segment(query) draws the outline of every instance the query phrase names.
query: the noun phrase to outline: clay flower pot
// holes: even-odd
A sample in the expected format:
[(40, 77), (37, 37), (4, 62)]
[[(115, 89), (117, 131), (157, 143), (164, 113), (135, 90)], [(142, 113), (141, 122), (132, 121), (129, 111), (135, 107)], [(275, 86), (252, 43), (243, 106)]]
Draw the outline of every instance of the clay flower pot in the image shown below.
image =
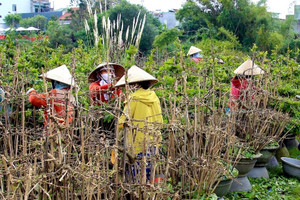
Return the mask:
[(228, 179), (220, 181), (216, 188), (215, 188), (214, 192), (217, 196), (221, 198), (222, 197), (226, 195), (229, 191), (233, 182), (233, 180), (231, 179)]
[(281, 159), (282, 161), (284, 174), (289, 175), (287, 176), (295, 177), (300, 180), (300, 160), (295, 159), (286, 157), (282, 157)]
[(285, 146), (289, 149), (294, 148), (298, 148), (299, 143), (294, 134), (288, 134), (284, 140), (284, 142)]
[(275, 155), (276, 151), (279, 147), (280, 146), (275, 146), (271, 147), (266, 147), (259, 152), (263, 155), (262, 156), (258, 158), (256, 163), (255, 164), (254, 168), (248, 173), (248, 177), (256, 178), (260, 178), (264, 177), (265, 178), (269, 178), (269, 176), (268, 172), (266, 168), (266, 165), (270, 162), (271, 158)]
[(257, 160), (261, 155), (262, 154), (257, 154), (252, 158), (243, 158), (239, 161), (235, 167), (239, 172), (239, 174), (237, 178), (233, 180), (232, 187), (231, 185), (230, 192), (235, 191), (249, 191), (253, 188), (252, 187), (247, 176), (247, 174), (251, 171), (255, 164)]

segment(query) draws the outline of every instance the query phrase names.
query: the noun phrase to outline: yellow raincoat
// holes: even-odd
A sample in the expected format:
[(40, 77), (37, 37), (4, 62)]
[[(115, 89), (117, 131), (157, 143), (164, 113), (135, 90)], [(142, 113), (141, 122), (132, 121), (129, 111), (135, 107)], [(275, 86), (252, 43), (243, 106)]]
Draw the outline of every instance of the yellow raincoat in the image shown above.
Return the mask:
[[(150, 147), (160, 143), (161, 141), (161, 135), (160, 128), (163, 122), (161, 110), (160, 102), (155, 92), (148, 89), (147, 90), (140, 88), (135, 92), (130, 95), (130, 104), (129, 102), (130, 109), (130, 113), (128, 113), (128, 104), (125, 105), (124, 111), (125, 115), (122, 115), (119, 120), (120, 129), (122, 129), (126, 119), (126, 115), (128, 116), (131, 122), (127, 123), (132, 127), (132, 131), (128, 132), (127, 142), (130, 151), (133, 147), (134, 154), (138, 154), (144, 150), (144, 145)], [(145, 134), (147, 136), (145, 139)], [(144, 125), (147, 124), (147, 126)], [(130, 130), (130, 128), (127, 129)]]

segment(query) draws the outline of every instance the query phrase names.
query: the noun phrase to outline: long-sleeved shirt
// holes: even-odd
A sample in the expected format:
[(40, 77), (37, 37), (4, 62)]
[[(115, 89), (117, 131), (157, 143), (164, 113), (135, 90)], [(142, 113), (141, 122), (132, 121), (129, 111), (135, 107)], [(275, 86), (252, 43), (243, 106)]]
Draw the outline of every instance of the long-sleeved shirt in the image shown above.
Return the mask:
[[(237, 79), (239, 78), (233, 78), (231, 81), (231, 87), (230, 98), (229, 107), (231, 110), (235, 110), (238, 109), (238, 100), (245, 100), (254, 99), (254, 93), (253, 91), (251, 92), (250, 90), (256, 90), (256, 89), (253, 85), (252, 88), (249, 88), (247, 79), (243, 78)], [(249, 89), (248, 93), (247, 90), (247, 89)], [(251, 98), (248, 97), (252, 96), (251, 97)]]
[[(103, 102), (106, 103), (110, 100), (115, 98), (115, 97), (120, 95), (122, 91), (120, 90), (122, 89), (116, 89), (112, 87), (112, 84), (107, 84), (100, 86), (99, 83), (101, 81), (97, 81), (92, 83), (91, 83), (89, 87), (90, 97), (91, 101), (91, 105), (101, 105)], [(105, 99), (104, 93), (105, 94), (109, 95), (109, 99)]]
[[(50, 108), (50, 112), (49, 114), (45, 108), (44, 114), (45, 115), (44, 120), (45, 118), (44, 125), (48, 124), (47, 123), (48, 115), (53, 116), (57, 122), (64, 124), (73, 122), (74, 112), (74, 105), (75, 99), (73, 95), (66, 89), (53, 89), (48, 93)], [(29, 96), (29, 102), (33, 105), (37, 107), (41, 107), (46, 108), (47, 107), (47, 103), (46, 94), (39, 94), (34, 90), (28, 94)]]
[(196, 63), (198, 63), (204, 59), (202, 58), (192, 58), (192, 60)]
[[(124, 108), (124, 113), (133, 121), (129, 124), (133, 127), (133, 131), (128, 133), (127, 141), (130, 149), (133, 147), (133, 153), (137, 154), (143, 151), (145, 143), (144, 142), (145, 140), (147, 147), (154, 146), (156, 144), (160, 145), (161, 139), (161, 135), (160, 128), (163, 122), (162, 112), (161, 109), (160, 102), (154, 91), (147, 89), (147, 90), (140, 88), (135, 92), (130, 95), (131, 100), (129, 104), (130, 109), (129, 110), (127, 104)], [(126, 119), (126, 115), (122, 115), (119, 120), (119, 124), (121, 129), (122, 129)]]
[[(10, 105), (6, 103), (1, 103), (3, 104), (0, 104), (0, 113), (4, 113), (4, 111), (7, 118), (9, 117), (11, 113), (11, 109)], [(3, 101), (5, 100), (5, 92), (1, 87), (0, 89), (0, 103)]]

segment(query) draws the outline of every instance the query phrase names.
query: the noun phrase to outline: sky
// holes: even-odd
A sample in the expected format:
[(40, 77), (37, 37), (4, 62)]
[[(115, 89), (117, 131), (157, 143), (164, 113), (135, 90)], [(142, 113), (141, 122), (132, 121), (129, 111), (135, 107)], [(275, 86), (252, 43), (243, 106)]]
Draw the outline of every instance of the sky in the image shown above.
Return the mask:
[(50, 1), (53, 6), (54, 3), (54, 10), (61, 8), (65, 8), (69, 6), (70, 2), (70, 0), (50, 0)]
[[(128, 0), (129, 2), (137, 4), (141, 4), (143, 1), (143, 5), (149, 10), (152, 11), (159, 10), (163, 11), (167, 11), (170, 9), (177, 9), (181, 7), (181, 5), (187, 0)], [(268, 11), (273, 12), (280, 13), (280, 18), (284, 18), (288, 14), (292, 14), (294, 13), (293, 6), (296, 2), (299, 6), (300, 4), (300, 0), (267, 0), (267, 7)], [(69, 3), (70, 5), (70, 0), (51, 0), (49, 1), (54, 2), (54, 8), (56, 9), (68, 7)], [(260, 0), (251, 0), (252, 2), (256, 3)]]
[[(267, 0), (267, 10), (271, 12), (280, 13), (280, 18), (284, 19), (288, 14), (294, 14), (294, 5), (300, 5), (300, 0)], [(260, 0), (253, 0), (251, 1), (256, 3)]]

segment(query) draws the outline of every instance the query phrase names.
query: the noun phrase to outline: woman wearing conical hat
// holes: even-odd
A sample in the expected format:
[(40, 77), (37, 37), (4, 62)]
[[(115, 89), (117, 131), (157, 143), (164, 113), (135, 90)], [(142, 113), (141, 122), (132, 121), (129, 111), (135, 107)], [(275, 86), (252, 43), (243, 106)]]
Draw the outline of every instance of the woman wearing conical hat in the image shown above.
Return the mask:
[[(52, 89), (49, 93), (45, 94), (38, 94), (36, 90), (32, 88), (25, 93), (28, 95), (29, 101), (31, 104), (37, 107), (42, 107), (45, 109), (44, 114), (45, 115), (44, 120), (44, 125), (47, 125), (48, 117), (51, 122), (54, 118), (58, 123), (65, 125), (70, 123), (73, 121), (74, 113), (74, 109), (75, 99), (70, 90), (71, 87), (76, 87), (74, 79), (65, 64), (61, 66), (47, 72), (43, 75), (40, 75), (40, 78), (44, 76), (47, 81), (51, 81), (52, 85)], [(47, 97), (48, 95), (50, 113), (47, 112)]]
[[(254, 86), (250, 86), (248, 82), (252, 77), (252, 76), (264, 74), (264, 71), (257, 65), (250, 60), (248, 59), (233, 72), (237, 75), (231, 80), (231, 87), (230, 98), (229, 107), (231, 110), (235, 110), (239, 108), (239, 101), (244, 100), (248, 100), (250, 99), (245, 97), (250, 95), (246, 92), (252, 90), (252, 93), (257, 90)], [(252, 101), (254, 98), (254, 94), (252, 94), (251, 93), (251, 97)]]
[[(124, 114), (119, 118), (120, 130), (126, 125), (137, 128), (128, 133), (127, 142), (130, 152), (138, 157), (142, 157), (144, 152), (146, 156), (150, 156), (155, 153), (155, 150), (159, 145), (161, 141), (161, 133), (159, 129), (161, 124), (163, 123), (162, 113), (159, 99), (153, 90), (148, 88), (158, 80), (151, 75), (140, 68), (134, 65), (128, 71), (128, 77), (127, 81), (130, 87), (134, 88), (135, 92), (131, 93), (127, 102), (124, 108)], [(123, 76), (116, 85), (116, 87), (125, 86), (125, 76)], [(150, 178), (150, 169), (149, 162), (146, 170), (147, 174), (147, 180), (151, 179)], [(146, 149), (143, 148), (146, 146)]]
[[(7, 92), (4, 90), (5, 89), (0, 86), (0, 124), (2, 123), (4, 124), (6, 120), (8, 120), (11, 114), (11, 109), (10, 105), (6, 102), (5, 103)], [(4, 115), (1, 115), (2, 114)]]
[(115, 96), (119, 96), (121, 94), (121, 90), (119, 89), (115, 89), (112, 85), (114, 80), (118, 81), (124, 74), (125, 70), (124, 67), (118, 64), (112, 63), (102, 63), (96, 67), (91, 73), (88, 78), (88, 82), (90, 82), (91, 83), (89, 87), (91, 103), (91, 105), (101, 105), (103, 102), (106, 103), (115, 98)]
[(202, 51), (202, 50), (194, 46), (191, 46), (187, 54), (193, 61), (197, 63), (201, 61), (202, 59), (203, 61), (203, 55), (199, 53)]

